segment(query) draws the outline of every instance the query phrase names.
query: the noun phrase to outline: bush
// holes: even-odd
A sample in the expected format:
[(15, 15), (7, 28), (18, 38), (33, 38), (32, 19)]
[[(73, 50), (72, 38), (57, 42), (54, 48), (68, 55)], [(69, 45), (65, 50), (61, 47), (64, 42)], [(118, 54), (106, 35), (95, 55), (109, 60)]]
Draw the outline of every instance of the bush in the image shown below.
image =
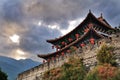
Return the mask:
[(70, 59), (70, 62), (66, 63), (62, 66), (63, 70), (63, 74), (62, 72), (63, 75), (62, 75), (60, 80), (83, 80), (86, 75), (86, 73), (87, 73), (85, 68), (83, 64), (81, 59), (74, 59), (76, 58), (72, 59), (74, 58)]
[(104, 65), (100, 65), (96, 67), (93, 71), (90, 71), (85, 79), (86, 80), (120, 80), (120, 75), (119, 77), (120, 73), (120, 71), (116, 68), (118, 67), (114, 67), (109, 64), (102, 64)]
[(116, 76), (115, 76), (110, 80), (120, 80), (120, 69), (116, 74)]
[(0, 80), (7, 80), (7, 76), (8, 77), (6, 73), (2, 72), (0, 68)]
[(88, 73), (88, 74), (84, 80), (101, 80), (97, 73), (98, 72), (92, 72)]
[(113, 46), (109, 46), (105, 44), (103, 44), (100, 49), (99, 51), (98, 49), (97, 58), (97, 59), (101, 65), (102, 64), (107, 63), (113, 65), (111, 66), (116, 66), (117, 65), (115, 59), (113, 52), (114, 51), (114, 47)]
[(65, 63), (63, 64), (65, 65), (61, 65), (63, 66), (55, 69), (53, 69), (51, 70), (46, 72), (43, 77), (43, 80), (83, 80), (86, 75), (86, 73), (87, 73), (85, 68), (82, 62), (82, 59), (71, 58), (70, 60), (69, 58), (69, 62)]

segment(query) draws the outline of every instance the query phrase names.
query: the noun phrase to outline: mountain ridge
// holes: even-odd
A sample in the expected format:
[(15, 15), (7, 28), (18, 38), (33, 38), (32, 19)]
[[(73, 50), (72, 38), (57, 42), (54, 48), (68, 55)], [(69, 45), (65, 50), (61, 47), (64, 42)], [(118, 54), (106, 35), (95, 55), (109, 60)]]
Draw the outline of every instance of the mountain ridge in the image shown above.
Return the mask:
[(18, 74), (22, 72), (24, 72), (24, 71), (36, 66), (42, 64), (40, 62), (34, 61), (30, 59), (24, 59), (26, 60), (20, 59), (22, 60), (16, 60), (12, 58), (8, 57), (0, 56), (0, 66), (1, 70), (7, 74), (8, 76), (8, 80), (16, 80)]

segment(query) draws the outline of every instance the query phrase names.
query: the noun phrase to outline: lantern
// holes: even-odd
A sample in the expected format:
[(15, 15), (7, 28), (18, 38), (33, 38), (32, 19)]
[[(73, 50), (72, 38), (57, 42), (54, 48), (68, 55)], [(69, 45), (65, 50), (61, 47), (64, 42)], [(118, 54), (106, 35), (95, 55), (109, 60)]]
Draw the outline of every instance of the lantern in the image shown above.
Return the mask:
[(57, 45), (54, 47), (56, 47), (56, 51), (57, 51), (61, 48)]
[(73, 42), (71, 41), (74, 39), (70, 38), (68, 40), (69, 42)]
[(65, 45), (65, 42), (63, 40), (62, 45)]
[(77, 40), (79, 38), (79, 34), (75, 34)]
[(91, 38), (90, 41), (94, 41), (94, 38)]
[(86, 45), (83, 43), (81, 43), (80, 46), (83, 47)]
[(91, 38), (90, 41), (91, 44), (94, 44), (94, 38)]
[(94, 41), (91, 41), (91, 44), (94, 44)]
[(90, 30), (88, 28), (84, 30), (84, 32), (88, 32)]

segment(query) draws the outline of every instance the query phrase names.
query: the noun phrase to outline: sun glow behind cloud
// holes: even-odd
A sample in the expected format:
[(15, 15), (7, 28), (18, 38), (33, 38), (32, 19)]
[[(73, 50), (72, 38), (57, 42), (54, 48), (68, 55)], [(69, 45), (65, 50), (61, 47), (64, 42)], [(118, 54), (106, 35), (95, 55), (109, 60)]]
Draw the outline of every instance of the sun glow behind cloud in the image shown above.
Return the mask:
[(24, 55), (25, 54), (22, 50), (18, 49), (17, 48), (16, 52), (21, 55)]
[(13, 35), (8, 38), (14, 43), (18, 43), (19, 45), (20, 39), (19, 41), (20, 38), (21, 37), (16, 34)]
[(42, 22), (40, 20), (38, 23), (38, 26), (41, 26), (42, 24)]
[(27, 58), (27, 53), (19, 49), (18, 49), (13, 53), (16, 55), (13, 55), (16, 60), (25, 59)]

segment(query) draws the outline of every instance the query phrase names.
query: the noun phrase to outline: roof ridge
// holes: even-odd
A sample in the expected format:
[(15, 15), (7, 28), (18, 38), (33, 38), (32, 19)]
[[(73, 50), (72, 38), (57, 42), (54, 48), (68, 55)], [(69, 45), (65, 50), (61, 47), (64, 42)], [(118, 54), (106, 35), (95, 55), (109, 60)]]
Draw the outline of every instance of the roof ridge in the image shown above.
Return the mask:
[(50, 41), (58, 40), (59, 39), (69, 34), (78, 27), (85, 21), (90, 14), (92, 14), (91, 11), (87, 14), (87, 15), (85, 19), (79, 24), (78, 25), (78, 26), (73, 29), (73, 30), (62, 36), (58, 38), (47, 40), (46, 41), (50, 43)]
[[(113, 29), (115, 28), (113, 28), (109, 25), (106, 24), (102, 22), (97, 18), (95, 17), (91, 11), (92, 10), (90, 10), (85, 19), (75, 28), (71, 31), (64, 35), (58, 38), (46, 40), (47, 42), (53, 44), (51, 43), (55, 43), (53, 42), (61, 39), (69, 34), (70, 34), (79, 27), (83, 24), (84, 24), (84, 23), (90, 15), (94, 17), (97, 21), (98, 22), (103, 25), (107, 27), (108, 28)], [(102, 16), (102, 15), (101, 14), (101, 16)], [(90, 18), (90, 20), (91, 20), (91, 19)], [(106, 20), (106, 22), (107, 22), (107, 21)]]

